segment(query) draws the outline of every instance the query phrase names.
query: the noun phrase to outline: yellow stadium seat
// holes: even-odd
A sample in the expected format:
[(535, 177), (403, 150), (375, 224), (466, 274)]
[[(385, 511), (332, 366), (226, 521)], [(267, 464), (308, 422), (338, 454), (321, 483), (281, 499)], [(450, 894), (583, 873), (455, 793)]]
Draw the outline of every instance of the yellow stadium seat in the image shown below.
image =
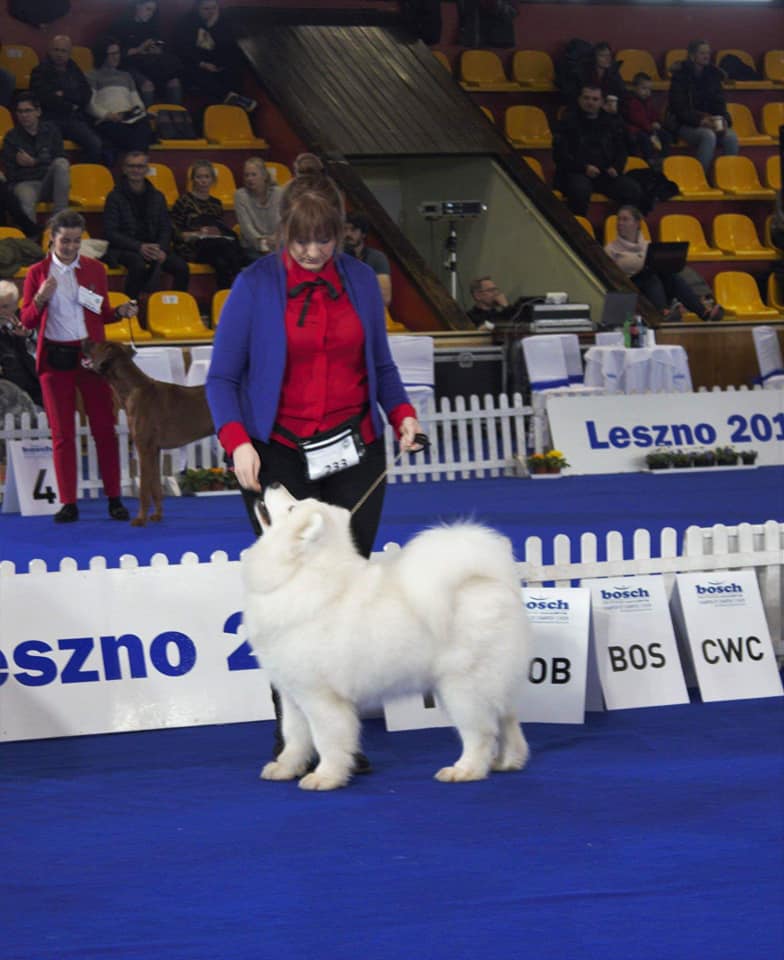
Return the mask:
[(264, 161), (265, 165), (269, 172), (274, 183), (283, 186), (292, 179), (292, 173), (288, 166), (280, 162)]
[(762, 109), (762, 125), (763, 131), (773, 138), (777, 143), (779, 136), (779, 129), (784, 123), (784, 102), (777, 101), (765, 103)]
[(784, 315), (784, 295), (780, 294), (776, 275), (772, 272), (768, 275), (767, 286), (767, 305)]
[(729, 102), (726, 107), (732, 120), (732, 127), (738, 138), (740, 146), (763, 145), (770, 145), (773, 141), (769, 134), (758, 130), (753, 116), (749, 108), (743, 104)]
[(523, 90), (519, 83), (507, 79), (500, 58), (495, 52), (484, 50), (467, 50), (462, 53), (460, 61), (461, 79), (461, 84), (468, 89), (498, 92), (513, 92)]
[(8, 108), (0, 105), (0, 146), (5, 135), (13, 126), (14, 124), (13, 118)]
[(23, 231), (16, 227), (4, 226), (0, 226), (0, 239), (12, 238), (13, 239), (23, 239), (24, 235)]
[(768, 187), (764, 187), (760, 181), (756, 168), (752, 160), (746, 156), (720, 156), (715, 160), (714, 175), (716, 186), (735, 198), (750, 199), (757, 199), (774, 198), (776, 192)]
[(147, 325), (153, 335), (169, 340), (178, 340), (209, 339), (213, 334), (202, 322), (196, 300), (190, 293), (179, 291), (158, 291), (150, 295), (147, 307)]
[(649, 165), (642, 157), (634, 156), (628, 156), (624, 168), (624, 173), (627, 173), (633, 170), (640, 169), (644, 170), (649, 169)]
[(547, 52), (538, 50), (519, 50), (514, 53), (512, 61), (512, 75), (514, 80), (527, 90), (544, 91), (551, 91), (556, 89), (554, 79), (554, 67), (552, 59)]
[[(738, 58), (747, 66), (756, 71), (757, 67), (752, 55), (745, 50), (737, 49), (723, 49), (716, 52), (715, 62), (721, 69), (721, 61), (725, 55), (732, 55)], [(771, 86), (770, 82), (766, 80), (733, 80), (729, 79), (724, 81), (725, 85), (740, 89), (766, 89)]]
[(211, 304), (211, 325), (213, 330), (217, 327), (220, 320), (221, 313), (226, 300), (230, 292), (230, 289), (221, 289), (214, 293)]
[(777, 191), (782, 188), (781, 158), (777, 155), (770, 155), (766, 161), (766, 186)]
[(776, 259), (778, 253), (771, 247), (766, 247), (761, 244), (753, 222), (748, 216), (734, 213), (716, 215), (713, 222), (713, 235), (714, 245), (726, 253), (732, 255), (733, 259), (746, 260), (759, 260)]
[(717, 302), (734, 314), (736, 319), (753, 319), (778, 317), (778, 311), (765, 305), (762, 300), (754, 277), (749, 273), (738, 271), (727, 271), (716, 274), (714, 281), (714, 295)]
[(667, 51), (665, 55), (665, 73), (669, 76), (672, 69), (673, 65), (688, 58), (688, 51), (684, 48), (675, 48)]
[[(233, 173), (229, 167), (221, 163), (210, 162), (215, 170), (217, 178), (210, 191), (211, 195), (218, 198), (221, 202), (224, 209), (234, 209), (234, 194), (237, 188)], [(188, 185), (191, 181), (191, 171), (192, 167), (189, 167), (188, 174)]]
[(442, 51), (436, 50), (431, 50), (433, 57), (437, 60), (440, 65), (450, 73), (452, 72), (451, 64), (448, 58)]
[(506, 135), (512, 145), (518, 148), (533, 148), (550, 149), (552, 145), (552, 136), (545, 113), (541, 108), (529, 105), (516, 105), (506, 109), (504, 122)]
[(669, 156), (664, 159), (663, 168), (664, 175), (678, 185), (679, 193), (673, 200), (681, 200), (720, 199), (724, 197), (723, 189), (709, 186), (702, 166), (694, 157), (683, 155)]
[[(605, 245), (615, 240), (617, 236), (617, 215), (613, 214), (605, 218), (603, 230)], [(640, 223), (640, 228), (643, 238), (650, 243), (652, 239), (649, 228), (644, 218)]]
[(779, 84), (784, 84), (784, 50), (779, 49), (767, 51), (764, 56), (763, 67), (763, 76), (772, 83)]
[(644, 72), (651, 77), (653, 89), (664, 89), (669, 86), (669, 82), (661, 78), (653, 55), (647, 50), (629, 48), (618, 50), (615, 56), (617, 61), (621, 62), (620, 71), (621, 78), (628, 84), (632, 84), (634, 75), (640, 72)]
[(3, 42), (0, 52), (0, 67), (14, 75), (16, 82), (16, 89), (23, 90), (29, 89), (31, 72), (39, 63), (39, 59), (32, 47), (23, 44), (7, 43)]
[(594, 239), (596, 239), (593, 225), (589, 219), (585, 217), (580, 215), (576, 215), (575, 218), (577, 221), (590, 236)]
[(529, 156), (523, 156), (522, 159), (541, 180), (544, 181), (544, 171), (541, 162), (536, 158)]
[(103, 211), (107, 194), (114, 188), (114, 181), (111, 173), (106, 167), (100, 164), (77, 163), (70, 166), (70, 183), (69, 202), (82, 210), (90, 212), (99, 212)]
[[(196, 138), (187, 139), (159, 139), (159, 142), (151, 146), (151, 150), (192, 150), (195, 148), (203, 148), (210, 147), (207, 138)], [(187, 112), (186, 108), (180, 105), (167, 103), (158, 103), (150, 105), (147, 109), (148, 113), (155, 119), (159, 110), (166, 110), (176, 112), (180, 111)]]
[(708, 244), (700, 221), (692, 215), (669, 214), (662, 217), (659, 224), (659, 240), (663, 242), (689, 242), (687, 261), (705, 261), (726, 259), (722, 251)]
[(148, 169), (147, 178), (153, 185), (157, 189), (163, 194), (167, 202), (167, 206), (171, 207), (177, 199), (179, 192), (173, 171), (168, 165), (159, 163), (150, 163)]
[(85, 74), (94, 69), (94, 60), (92, 52), (88, 46), (72, 46), (71, 54), (71, 58)]
[(266, 149), (269, 145), (264, 139), (256, 136), (252, 130), (247, 112), (239, 106), (222, 104), (208, 106), (204, 115), (204, 134), (209, 142), (225, 148), (238, 149)]
[[(131, 343), (143, 340), (148, 341), (153, 339), (152, 334), (140, 326), (138, 316), (130, 318), (123, 318), (104, 326), (106, 339), (120, 342)], [(109, 304), (113, 310), (130, 300), (127, 295), (119, 291), (109, 291)]]
[(480, 106), (480, 109), (482, 112), (491, 123), (495, 124), (495, 118), (493, 113), (488, 107), (484, 106)]

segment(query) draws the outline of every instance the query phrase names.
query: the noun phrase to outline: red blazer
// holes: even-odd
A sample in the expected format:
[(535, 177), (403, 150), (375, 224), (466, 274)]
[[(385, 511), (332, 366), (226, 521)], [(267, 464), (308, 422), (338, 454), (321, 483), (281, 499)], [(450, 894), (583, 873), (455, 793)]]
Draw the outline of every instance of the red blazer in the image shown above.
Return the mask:
[[(80, 285), (102, 296), (102, 302), (100, 314), (83, 307), (88, 338), (102, 342), (105, 338), (104, 324), (115, 320), (114, 310), (109, 304), (106, 270), (101, 262), (85, 256), (80, 256), (76, 276)], [(33, 299), (40, 286), (50, 274), (51, 256), (47, 256), (44, 260), (32, 265), (25, 276), (23, 298), (20, 316), (23, 326), (29, 329), (38, 329), (39, 333), (36, 354), (36, 368), (40, 371), (41, 355), (46, 334), (46, 325), (48, 313), (48, 304), (39, 311)]]

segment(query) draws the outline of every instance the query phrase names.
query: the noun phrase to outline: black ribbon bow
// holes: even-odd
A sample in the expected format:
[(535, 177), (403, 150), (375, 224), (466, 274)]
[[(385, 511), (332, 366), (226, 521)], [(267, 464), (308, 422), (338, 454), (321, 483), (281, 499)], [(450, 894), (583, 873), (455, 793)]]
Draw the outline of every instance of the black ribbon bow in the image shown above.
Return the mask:
[(308, 290), (298, 318), (297, 326), (302, 327), (314, 293), (318, 287), (327, 287), (327, 294), (331, 300), (337, 300), (341, 293), (326, 279), (320, 277), (312, 281), (304, 281), (296, 285), (287, 291), (288, 297), (292, 298), (297, 296), (303, 292), (303, 290)]

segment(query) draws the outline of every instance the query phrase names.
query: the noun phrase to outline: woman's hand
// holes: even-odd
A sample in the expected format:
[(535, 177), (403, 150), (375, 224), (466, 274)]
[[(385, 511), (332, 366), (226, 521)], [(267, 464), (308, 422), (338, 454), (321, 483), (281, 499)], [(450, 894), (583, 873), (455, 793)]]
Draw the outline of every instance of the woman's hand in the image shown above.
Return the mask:
[(57, 287), (57, 280), (51, 275), (50, 275), (42, 282), (33, 298), (36, 309), (40, 311), (49, 301), (54, 294)]
[(259, 473), (261, 465), (260, 457), (254, 447), (249, 441), (238, 446), (232, 454), (235, 473), (240, 486), (245, 489), (260, 492)]
[(416, 452), (423, 449), (423, 445), (415, 441), (416, 435), (424, 433), (423, 429), (416, 418), (412, 417), (405, 417), (400, 426), (400, 447), (401, 451)]

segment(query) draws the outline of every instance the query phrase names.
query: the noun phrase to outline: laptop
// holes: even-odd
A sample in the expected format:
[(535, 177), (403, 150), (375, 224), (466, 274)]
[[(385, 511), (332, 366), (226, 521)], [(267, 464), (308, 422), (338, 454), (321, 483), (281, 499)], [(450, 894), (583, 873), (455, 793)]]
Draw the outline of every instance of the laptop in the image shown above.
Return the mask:
[(634, 292), (620, 291), (610, 291), (605, 294), (605, 299), (601, 318), (598, 329), (605, 330), (622, 328), (627, 318), (632, 317), (637, 313), (638, 294)]
[(685, 268), (689, 244), (688, 242), (651, 242), (647, 249), (644, 267), (656, 273), (677, 273)]

